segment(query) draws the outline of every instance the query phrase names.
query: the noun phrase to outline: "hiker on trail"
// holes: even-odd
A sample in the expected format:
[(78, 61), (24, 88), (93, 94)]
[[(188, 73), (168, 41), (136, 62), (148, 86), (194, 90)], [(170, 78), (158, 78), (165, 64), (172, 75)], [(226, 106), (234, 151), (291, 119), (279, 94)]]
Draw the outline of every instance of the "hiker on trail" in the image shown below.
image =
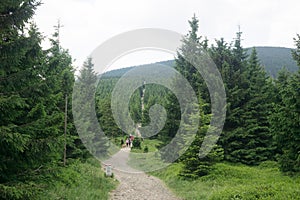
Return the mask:
[(126, 147), (130, 146), (129, 145), (129, 141), (127, 137), (126, 142)]
[(130, 135), (130, 137), (131, 143), (134, 139), (134, 136), (132, 135)]
[(131, 149), (133, 146), (133, 144), (134, 136), (130, 134), (129, 139), (129, 145)]
[(131, 147), (132, 143), (129, 137), (128, 139), (128, 145), (129, 143), (128, 147)]

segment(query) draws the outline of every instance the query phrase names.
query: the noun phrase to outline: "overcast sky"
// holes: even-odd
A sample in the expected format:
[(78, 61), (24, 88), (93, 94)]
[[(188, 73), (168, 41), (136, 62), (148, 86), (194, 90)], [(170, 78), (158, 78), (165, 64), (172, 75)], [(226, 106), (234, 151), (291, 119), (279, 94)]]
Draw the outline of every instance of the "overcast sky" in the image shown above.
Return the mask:
[[(51, 36), (54, 30), (53, 26), (57, 24), (59, 18), (64, 27), (61, 30), (61, 43), (64, 48), (69, 49), (71, 55), (76, 60), (75, 65), (79, 67), (98, 45), (115, 35), (138, 28), (158, 28), (169, 29), (184, 34), (188, 33), (189, 27), (188, 22), (195, 13), (199, 20), (199, 35), (206, 36), (212, 43), (215, 38), (220, 39), (222, 36), (228, 42), (232, 42), (240, 24), (243, 35), (243, 47), (262, 46), (271, 46), (294, 47), (293, 39), (300, 30), (300, 1), (296, 0), (56, 0), (55, 0), (43, 0), (43, 5), (39, 7), (36, 13), (35, 20), (42, 33), (46, 36)], [(122, 67), (144, 63), (153, 62), (159, 60), (171, 59), (173, 56), (165, 53), (157, 52), (142, 52), (127, 56), (114, 63), (114, 67)], [(46, 48), (48, 44), (43, 44)]]

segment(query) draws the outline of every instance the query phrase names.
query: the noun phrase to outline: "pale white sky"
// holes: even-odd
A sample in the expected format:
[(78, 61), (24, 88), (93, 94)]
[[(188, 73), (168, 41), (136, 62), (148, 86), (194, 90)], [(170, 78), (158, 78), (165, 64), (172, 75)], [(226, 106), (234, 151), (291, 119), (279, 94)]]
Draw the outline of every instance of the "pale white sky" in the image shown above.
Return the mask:
[[(76, 58), (75, 66), (80, 66), (96, 47), (111, 37), (126, 31), (141, 28), (158, 28), (169, 29), (184, 34), (188, 33), (189, 27), (188, 21), (195, 13), (199, 20), (199, 34), (207, 37), (212, 42), (216, 38), (224, 37), (227, 42), (231, 42), (235, 36), (239, 24), (243, 33), (243, 47), (260, 46), (273, 46), (294, 47), (293, 39), (300, 30), (300, 1), (296, 0), (43, 0), (43, 5), (39, 7), (36, 13), (35, 20), (42, 33), (46, 36), (50, 36), (54, 30), (53, 26), (57, 24), (58, 18), (64, 26), (61, 30), (61, 43), (64, 48), (69, 49), (70, 53), (75, 60)], [(174, 55), (169, 55), (165, 53), (149, 51), (127, 56), (114, 63), (114, 67), (122, 67), (153, 62), (161, 60), (172, 59)], [(45, 42), (44, 46), (48, 46)]]

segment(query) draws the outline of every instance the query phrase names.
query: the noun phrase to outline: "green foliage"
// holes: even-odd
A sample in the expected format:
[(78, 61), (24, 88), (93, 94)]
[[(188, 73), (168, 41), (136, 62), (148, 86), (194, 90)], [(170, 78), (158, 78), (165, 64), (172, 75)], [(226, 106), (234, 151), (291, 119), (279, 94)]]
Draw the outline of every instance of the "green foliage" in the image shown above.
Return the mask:
[[(198, 31), (198, 20), (195, 16), (189, 22), (191, 30), (187, 36), (183, 38), (183, 43), (178, 54), (178, 58), (175, 59), (176, 66), (175, 67), (189, 82), (198, 96), (198, 98), (200, 109), (200, 115), (201, 122), (198, 128), (197, 134), (190, 146), (186, 151), (181, 157), (180, 160), (184, 165), (183, 169), (181, 172), (181, 176), (189, 178), (197, 178), (208, 174), (214, 164), (218, 161), (222, 159), (223, 155), (223, 151), (221, 147), (217, 145), (213, 147), (211, 152), (203, 158), (200, 158), (200, 151), (203, 140), (208, 127), (207, 125), (210, 118), (208, 114), (205, 110), (206, 103), (210, 103), (201, 100), (207, 98), (207, 89), (204, 80), (194, 66), (186, 60), (185, 56), (191, 54), (191, 52), (201, 52), (207, 48), (207, 40), (201, 41), (201, 37), (198, 37), (197, 33)], [(198, 118), (197, 114), (193, 111), (183, 111), (188, 113), (188, 119), (180, 119), (184, 121), (185, 131), (189, 130), (188, 126), (193, 123), (194, 120)], [(176, 85), (178, 90), (181, 90), (182, 85)], [(180, 115), (180, 113), (173, 115), (176, 116)], [(183, 96), (189, 97), (189, 94)], [(172, 110), (175, 111), (179, 110)]]
[(224, 150), (226, 160), (233, 162), (240, 162), (251, 165), (256, 164), (268, 159), (273, 159), (274, 151), (274, 143), (269, 128), (268, 116), (272, 111), (272, 105), (271, 107), (273, 86), (271, 81), (260, 64), (255, 48), (247, 60), (241, 45), (241, 33), (238, 33), (234, 48), (232, 48), (222, 41), (217, 42), (217, 47), (213, 47), (211, 51), (212, 56), (221, 72), (226, 89), (227, 97), (227, 114), (222, 137), (220, 142)]
[[(299, 90), (300, 86), (300, 69), (297, 74), (290, 74), (286, 71), (282, 70), (280, 73), (275, 83), (276, 85), (276, 100), (273, 105), (275, 107), (274, 111), (270, 117), (271, 129), (274, 136), (277, 146), (277, 157), (280, 165), (280, 169), (285, 172), (300, 172), (300, 154), (299, 156), (300, 148), (300, 123), (299, 118), (300, 114), (300, 94)], [(299, 44), (300, 38), (298, 34), (295, 40), (296, 48), (292, 53), (295, 60), (299, 65), (300, 56), (299, 52), (300, 46)]]
[(299, 91), (300, 85), (300, 77), (299, 73), (289, 76), (285, 76), (285, 74), (280, 75), (277, 83), (277, 87), (279, 91), (277, 95), (277, 101), (274, 105), (275, 109), (270, 118), (271, 126), (272, 131), (277, 145), (278, 151), (278, 158), (281, 170), (285, 172), (300, 172), (300, 158), (299, 154), (300, 148), (299, 137), (300, 133), (299, 118), (300, 108), (299, 110), (300, 100), (299, 102), (300, 95)]
[[(162, 105), (163, 105), (167, 112), (167, 117), (164, 128), (158, 133), (157, 138), (162, 141), (161, 147), (167, 144), (168, 144), (175, 135), (177, 133), (179, 126), (181, 117), (180, 115), (181, 113), (179, 103), (176, 97), (171, 91), (167, 90), (161, 95), (154, 92), (155, 90), (151, 93), (151, 87), (146, 87), (148, 88), (145, 95), (146, 103), (146, 108), (149, 108), (151, 105), (149, 103), (153, 103), (153, 101), (148, 103), (149, 102), (147, 100), (147, 96), (150, 95), (154, 97), (159, 97), (154, 101), (158, 101)], [(147, 116), (147, 109), (146, 110), (144, 114), (145, 115)], [(159, 88), (152, 88), (157, 90)]]
[(111, 94), (114, 87), (118, 80), (118, 78), (105, 78), (101, 77), (98, 84), (95, 97), (96, 99), (96, 112), (98, 120), (102, 129), (107, 136), (111, 138), (114, 137), (123, 136), (124, 132), (118, 127), (113, 116), (111, 108)]
[(37, 188), (40, 186), (35, 183), (30, 181), (26, 182), (25, 182), (12, 185), (11, 186), (9, 185), (0, 184), (0, 195), (1, 193), (0, 199), (7, 200), (13, 200), (30, 199), (34, 199), (35, 195), (40, 191)]
[(0, 199), (10, 200), (25, 199), (39, 200), (42, 199), (77, 199), (75, 198), (84, 199), (108, 199), (109, 192), (116, 187), (117, 183), (113, 178), (105, 178), (101, 169), (99, 161), (90, 158), (84, 162), (77, 160), (69, 160), (67, 167), (55, 166), (47, 168), (42, 167), (30, 176), (25, 176), (26, 181), (13, 184), (0, 184)]
[[(16, 188), (29, 185), (24, 178), (24, 172), (30, 174), (38, 169), (42, 166), (47, 167), (59, 162), (62, 158), (64, 138), (63, 139), (64, 94), (72, 88), (73, 75), (70, 56), (65, 50), (55, 51), (59, 46), (53, 43), (50, 49), (45, 51), (40, 46), (43, 38), (34, 24), (27, 23), (33, 14), (36, 7), (40, 3), (29, 1), (5, 1), (1, 3), (1, 27), (0, 53), (1, 57), (0, 64), (0, 88), (1, 92), (0, 97), (1, 106), (0, 137), (1, 148), (0, 153), (1, 162), (0, 167), (0, 182), (4, 188), (10, 187), (12, 192)], [(68, 75), (68, 81), (64, 80)], [(56, 61), (54, 65), (54, 57)]]
[(141, 149), (141, 138), (136, 137), (135, 139), (134, 137), (133, 144), (133, 148)]
[(131, 150), (132, 152), (143, 153), (148, 153), (146, 152), (145, 151), (145, 150), (149, 152), (157, 152), (161, 146), (162, 145), (162, 141), (160, 139), (156, 139), (152, 138), (151, 139), (147, 138), (146, 139), (142, 139), (141, 142), (141, 148), (139, 149), (134, 148)]
[(88, 149), (91, 154), (95, 155), (99, 158), (103, 158), (107, 157), (109, 145), (109, 141), (103, 132), (99, 127), (95, 109), (95, 96), (98, 76), (94, 70), (94, 65), (91, 58), (88, 58), (84, 63), (77, 80), (75, 84), (75, 88), (73, 96), (73, 115), (76, 120), (75, 122), (77, 130), (81, 133), (80, 138), (83, 143)]
[(258, 166), (258, 168), (263, 169), (271, 168), (270, 169), (272, 168), (273, 169), (278, 169), (279, 167), (279, 166), (278, 162), (274, 161), (263, 161), (265, 162), (261, 162)]
[(217, 199), (262, 199), (266, 200), (277, 199), (277, 200), (284, 199), (298, 199), (300, 190), (299, 184), (300, 182), (299, 176), (294, 178), (282, 175), (277, 166), (276, 162), (264, 162), (259, 166), (255, 167), (251, 167), (243, 165), (235, 165), (224, 163), (220, 163), (216, 164), (209, 175), (196, 179), (198, 180), (182, 179), (179, 175), (183, 166), (179, 163), (173, 164), (165, 169), (150, 173), (156, 176), (163, 180), (171, 190), (181, 198), (186, 199), (193, 199), (197, 200), (210, 199), (212, 200)]
[[(181, 121), (183, 125), (183, 132), (188, 132), (198, 116), (190, 105), (186, 110), (181, 110), (175, 95), (165, 87), (152, 84), (143, 85), (135, 91), (130, 100), (129, 106), (130, 116), (125, 116), (124, 122), (128, 122), (130, 117), (138, 124), (145, 126), (150, 123), (149, 110), (155, 104), (160, 104), (167, 109), (168, 118), (164, 127), (157, 135), (142, 141), (137, 136), (133, 144), (135, 152), (154, 152), (171, 141), (175, 144), (173, 151), (162, 152), (162, 157), (167, 161), (177, 157), (179, 149), (187, 150), (177, 163), (164, 170), (153, 173), (162, 178), (182, 197), (189, 199), (295, 199), (299, 197), (299, 178), (284, 177), (278, 170), (278, 166), (284, 172), (298, 173), (300, 169), (300, 91), (300, 72), (293, 74), (283, 71), (279, 72), (277, 79), (273, 80), (267, 75), (263, 67), (275, 78), (278, 67), (286, 66), (288, 70), (294, 71), (295, 62), (291, 62), (290, 55), (300, 66), (300, 35), (295, 38), (296, 49), (290, 54), (288, 49), (272, 48), (272, 55), (267, 55), (271, 48), (258, 48), (247, 55), (241, 44), (241, 32), (237, 32), (237, 37), (233, 43), (227, 44), (224, 39), (216, 40), (215, 45), (208, 47), (208, 40), (198, 36), (198, 21), (195, 16), (189, 22), (191, 29), (183, 39), (176, 60), (157, 63), (172, 66), (186, 78), (197, 95), (201, 121), (196, 137), (189, 148), (183, 148), (184, 141), (192, 139), (184, 136), (174, 139)], [(98, 121), (106, 134), (119, 144), (119, 138), (124, 137), (124, 133), (116, 124), (111, 111), (111, 93), (118, 79), (130, 69), (117, 70), (103, 74), (102, 79), (96, 88), (98, 76), (94, 71), (92, 60), (87, 59), (75, 84), (79, 89), (72, 97), (78, 97), (71, 103), (73, 85), (75, 81), (71, 55), (60, 46), (58, 25), (50, 41), (51, 47), (46, 50), (41, 49), (42, 36), (35, 25), (29, 22), (40, 2), (33, 0), (2, 0), (0, 7), (0, 125), (0, 199), (108, 199), (107, 192), (115, 187), (112, 179), (105, 179), (96, 160), (87, 160), (88, 163), (81, 163), (75, 158), (87, 159), (90, 155), (89, 151), (98, 155), (107, 155), (110, 142), (99, 132)], [(188, 53), (208, 51), (220, 71), (225, 85), (227, 98), (227, 116), (220, 142), (212, 147), (212, 151), (204, 158), (199, 157), (200, 150), (210, 119), (210, 96), (203, 78), (185, 57)], [(84, 138), (79, 138), (75, 128), (71, 111), (72, 107), (78, 113), (76, 124), (81, 124), (80, 132), (86, 134)], [(227, 161), (259, 166), (251, 167), (219, 163), (224, 157)], [(65, 144), (69, 158), (67, 167), (61, 167)], [(180, 84), (174, 80), (175, 87), (184, 96), (189, 96)], [(152, 123), (158, 124), (161, 118), (152, 119)], [(68, 122), (64, 136), (64, 120)], [(82, 143), (90, 143), (88, 151)], [(181, 119), (181, 112), (187, 114), (185, 119)], [(145, 109), (142, 110), (142, 95)], [(157, 161), (153, 160), (150, 164), (155, 165)], [(274, 162), (275, 156), (279, 163)], [(141, 161), (147, 159), (142, 156)]]
[(148, 153), (149, 151), (149, 150), (148, 146), (145, 146), (143, 150), (144, 153)]
[(298, 33), (296, 38), (294, 38), (295, 45), (296, 47), (296, 49), (292, 50), (292, 54), (293, 58), (296, 62), (298, 66), (298, 70), (299, 72), (300, 60), (300, 36)]
[(111, 108), (111, 99), (107, 97), (107, 98), (102, 99), (97, 101), (96, 110), (100, 125), (105, 134), (109, 137), (114, 137), (123, 135), (123, 131), (119, 129), (119, 128), (115, 122), (115, 120), (114, 120)]
[(17, 1), (2, 0), (1, 2), (0, 11), (1, 9), (0, 28), (1, 32), (4, 32), (9, 33), (8, 29), (12, 28), (12, 24), (13, 25), (15, 29), (21, 30), (25, 27), (28, 22), (32, 17), (34, 15), (35, 11), (40, 4), (41, 4), (40, 1), (34, 0), (15, 0)]
[[(101, 79), (104, 78), (110, 78), (108, 79), (115, 78), (119, 78), (132, 69), (136, 67), (143, 67), (153, 65), (151, 64), (144, 64), (146, 65), (142, 65), (130, 67), (118, 69), (109, 71), (101, 75)], [(170, 60), (166, 61), (162, 61), (154, 63), (155, 65), (159, 64), (161, 65), (172, 66), (170, 67), (174, 66), (174, 60)], [(165, 75), (168, 76), (168, 74)]]
[[(284, 60), (290, 60), (291, 55), (288, 49), (263, 48), (256, 48), (251, 54), (249, 50), (244, 50), (241, 45), (241, 32), (237, 33), (237, 38), (232, 45), (228, 45), (223, 39), (216, 41), (216, 45), (208, 48), (207, 44), (207, 40), (202, 41), (193, 31), (197, 30), (197, 20), (189, 23), (193, 26), (189, 37), (198, 42), (203, 48), (208, 50), (210, 54), (220, 71), (224, 82), (227, 94), (227, 116), (224, 131), (220, 143), (225, 151), (225, 158), (230, 161), (235, 162), (240, 162), (252, 165), (256, 165), (265, 160), (274, 159), (275, 152), (279, 152), (281, 147), (276, 146), (271, 134), (268, 117), (273, 111), (273, 101), (276, 101), (278, 89), (274, 87), (273, 80), (269, 78), (265, 71), (264, 67), (268, 70), (270, 66), (277, 65), (281, 67), (284, 66), (273, 59), (275, 58), (287, 63), (289, 63), (284, 65), (291, 67), (290, 61), (286, 62)], [(161, 104), (168, 110), (168, 117), (165, 127), (157, 136), (163, 142), (162, 146), (170, 142), (178, 128), (180, 120), (180, 110), (176, 98), (168, 91)], [(195, 74), (195, 69), (179, 55), (177, 59), (175, 68), (187, 77), (193, 87), (203, 99), (204, 103), (202, 107), (205, 114), (209, 114), (210, 110), (210, 98), (206, 87), (202, 78)], [(143, 114), (143, 125), (149, 124), (148, 110), (157, 100), (156, 95), (151, 95), (151, 99), (145, 95), (146, 108)], [(132, 103), (131, 116), (140, 116), (139, 103)], [(272, 60), (273, 64), (265, 64), (267, 60)], [(140, 117), (132, 117), (139, 122)], [(133, 97), (131, 99), (138, 99), (138, 90), (136, 93), (137, 98)], [(147, 84), (147, 89), (154, 87)], [(297, 55), (297, 49), (292, 55)], [(248, 54), (250, 59), (246, 59)], [(133, 100), (133, 102), (138, 102), (138, 100)]]
[(104, 177), (103, 172), (100, 168), (100, 165), (98, 161), (94, 159), (88, 159), (86, 163), (82, 163), (76, 160), (66, 168), (60, 168), (51, 179), (51, 181), (43, 191), (36, 199), (87, 199), (85, 200), (94, 199), (104, 199), (102, 200), (108, 199), (108, 192), (115, 188), (117, 183), (113, 179)]
[(194, 147), (198, 147), (193, 144), (192, 143), (193, 146), (189, 148), (187, 152), (183, 157), (182, 161), (184, 164), (184, 166), (180, 174), (183, 177), (189, 179), (196, 179), (203, 176), (207, 175), (212, 172), (213, 166), (213, 165), (222, 160), (223, 154), (224, 153), (222, 148), (216, 145), (209, 154), (202, 158), (199, 157), (199, 153), (200, 147), (196, 148)]

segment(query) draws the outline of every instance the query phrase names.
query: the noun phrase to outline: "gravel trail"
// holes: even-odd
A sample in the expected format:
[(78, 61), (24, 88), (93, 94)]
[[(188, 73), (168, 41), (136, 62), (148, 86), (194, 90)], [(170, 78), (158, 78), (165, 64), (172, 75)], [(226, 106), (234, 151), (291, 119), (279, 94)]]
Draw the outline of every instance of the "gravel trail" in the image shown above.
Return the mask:
[[(116, 189), (116, 190), (112, 191), (110, 195), (110, 200), (122, 200), (126, 199), (135, 200), (179, 200), (165, 185), (161, 180), (155, 177), (148, 175), (143, 172), (136, 170), (127, 165), (127, 161), (129, 156), (130, 150), (129, 148), (123, 148), (116, 154), (113, 157), (103, 163), (112, 164), (113, 172), (115, 177), (120, 183)], [(117, 169), (113, 167), (119, 168)]]

